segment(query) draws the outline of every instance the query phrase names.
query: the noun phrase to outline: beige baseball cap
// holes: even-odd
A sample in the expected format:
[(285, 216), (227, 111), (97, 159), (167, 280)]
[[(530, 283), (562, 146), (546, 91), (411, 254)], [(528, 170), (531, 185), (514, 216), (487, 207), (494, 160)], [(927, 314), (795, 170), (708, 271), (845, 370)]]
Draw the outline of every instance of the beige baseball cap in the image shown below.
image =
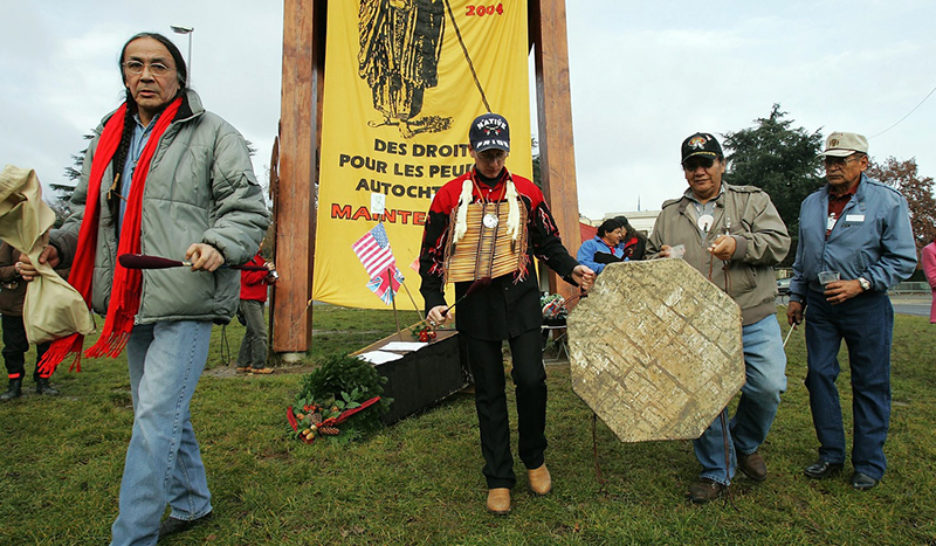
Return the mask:
[(827, 137), (824, 151), (819, 154), (820, 157), (826, 156), (841, 157), (845, 157), (857, 152), (868, 154), (868, 143), (866, 137), (857, 133), (841, 132), (833, 132)]

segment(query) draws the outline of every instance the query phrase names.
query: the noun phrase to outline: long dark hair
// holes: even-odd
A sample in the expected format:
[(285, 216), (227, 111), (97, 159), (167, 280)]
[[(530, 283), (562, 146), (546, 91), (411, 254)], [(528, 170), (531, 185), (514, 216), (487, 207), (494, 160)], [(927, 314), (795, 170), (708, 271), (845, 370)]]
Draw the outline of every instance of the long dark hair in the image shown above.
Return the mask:
[[(153, 32), (141, 32), (129, 38), (122, 47), (118, 61), (118, 65), (125, 88), (125, 98), (127, 106), (127, 113), (124, 119), (124, 124), (120, 143), (114, 155), (112, 166), (115, 177), (123, 173), (135, 121), (133, 118), (138, 109), (137, 105), (126, 82), (126, 77), (123, 64), (127, 48), (131, 42), (144, 38), (150, 38), (159, 42), (169, 51), (176, 67), (179, 89), (177, 96), (184, 95), (187, 83), (187, 67), (184, 59), (178, 47), (170, 40), (162, 34)], [(115, 192), (109, 195), (108, 200), (116, 228), (119, 206), (119, 194), (123, 181), (118, 179), (114, 186)]]

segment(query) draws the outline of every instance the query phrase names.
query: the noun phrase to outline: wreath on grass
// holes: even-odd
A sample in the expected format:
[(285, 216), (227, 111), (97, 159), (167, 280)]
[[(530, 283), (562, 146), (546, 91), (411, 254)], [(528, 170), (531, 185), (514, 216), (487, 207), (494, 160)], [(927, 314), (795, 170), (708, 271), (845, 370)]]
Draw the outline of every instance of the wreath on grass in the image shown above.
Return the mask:
[(381, 376), (371, 364), (352, 356), (344, 355), (333, 355), (325, 360), (318, 368), (303, 376), (300, 391), (295, 398), (294, 405), (287, 408), (287, 417), (290, 432), (306, 443), (313, 443), (318, 436), (331, 436), (343, 442), (359, 439), (381, 428), (383, 424), (380, 417), (388, 411), (392, 399), (381, 397), (386, 378)]

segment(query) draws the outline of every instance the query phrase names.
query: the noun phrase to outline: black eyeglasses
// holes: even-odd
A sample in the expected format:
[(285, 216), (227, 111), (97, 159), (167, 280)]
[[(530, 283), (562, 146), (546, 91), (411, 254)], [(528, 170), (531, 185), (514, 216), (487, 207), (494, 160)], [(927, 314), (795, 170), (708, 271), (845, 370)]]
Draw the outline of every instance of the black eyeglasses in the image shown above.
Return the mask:
[(858, 161), (861, 156), (856, 154), (843, 157), (825, 156), (824, 161), (825, 168), (840, 167), (845, 167), (849, 163), (853, 161)]
[(706, 169), (710, 168), (714, 165), (715, 159), (714, 157), (697, 156), (695, 157), (690, 157), (683, 162), (684, 169), (691, 171), (695, 171), (700, 166)]

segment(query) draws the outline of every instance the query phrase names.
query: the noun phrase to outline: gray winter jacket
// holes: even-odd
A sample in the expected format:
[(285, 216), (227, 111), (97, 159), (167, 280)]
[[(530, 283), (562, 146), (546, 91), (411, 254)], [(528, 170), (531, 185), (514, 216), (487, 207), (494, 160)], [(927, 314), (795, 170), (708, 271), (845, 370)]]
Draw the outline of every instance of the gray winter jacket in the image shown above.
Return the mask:
[(722, 263), (706, 249), (727, 229), (736, 240), (737, 247), (728, 265), (727, 293), (740, 306), (744, 325), (749, 325), (775, 313), (776, 279), (773, 267), (785, 257), (789, 249), (790, 239), (786, 227), (770, 199), (769, 195), (759, 188), (751, 186), (733, 186), (722, 183), (723, 191), (716, 199), (714, 222), (704, 238), (698, 229), (690, 199), (686, 196), (665, 202), (657, 219), (647, 247), (648, 255), (658, 253), (663, 245), (685, 245), (685, 260), (704, 275), (720, 288), (727, 288)]
[[(244, 264), (255, 254), (269, 222), (269, 215), (252, 168), (245, 140), (232, 126), (215, 114), (205, 111), (196, 92), (186, 89), (186, 97), (175, 119), (165, 131), (153, 156), (142, 199), (141, 250), (143, 254), (181, 260), (192, 243), (207, 243), (219, 250), (228, 264)], [(239, 301), (239, 271), (221, 268), (213, 272), (192, 272), (188, 267), (143, 271), (141, 303), (135, 322), (141, 324), (170, 320), (209, 320), (226, 323), (235, 314)], [(113, 164), (103, 174), (98, 234), (93, 280), (92, 308), (100, 314), (106, 311), (110, 295), (118, 244), (112, 215), (106, 201), (108, 182), (114, 179)], [(52, 232), (51, 241), (59, 250), (65, 263), (70, 264), (74, 255), (86, 201), (91, 164), (103, 126), (112, 113), (103, 119), (86, 153), (82, 175), (71, 200), (72, 213), (61, 228)]]

